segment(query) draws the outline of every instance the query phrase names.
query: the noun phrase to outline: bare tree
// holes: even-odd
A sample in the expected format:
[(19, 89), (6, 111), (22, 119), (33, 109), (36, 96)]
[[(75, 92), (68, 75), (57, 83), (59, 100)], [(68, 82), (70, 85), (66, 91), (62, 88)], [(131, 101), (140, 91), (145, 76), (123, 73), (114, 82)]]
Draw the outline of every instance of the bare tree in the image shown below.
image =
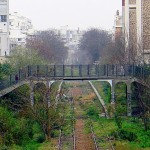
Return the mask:
[(68, 49), (69, 48), (65, 47), (65, 43), (63, 42), (61, 37), (53, 30), (49, 30), (45, 31), (38, 31), (35, 36), (27, 39), (27, 47), (33, 49), (37, 50), (37, 52), (47, 60), (47, 61), (55, 63), (64, 63), (64, 62), (67, 57), (68, 53)]
[(139, 40), (137, 43), (137, 38), (134, 38), (136, 37), (130, 35), (130, 39), (128, 35), (124, 35), (126, 36), (119, 36), (110, 42), (103, 51), (102, 56), (101, 63), (114, 64), (143, 64), (145, 63), (144, 59), (144, 55), (142, 47), (142, 42)]
[[(81, 54), (83, 54), (82, 60), (83, 58), (88, 58), (88, 63), (92, 63), (99, 60), (99, 59), (102, 55), (102, 52), (104, 48), (105, 48), (107, 44), (108, 46), (108, 42), (109, 44), (111, 40), (111, 37), (109, 33), (107, 31), (93, 28), (91, 29), (90, 29), (83, 34), (83, 36), (80, 41), (80, 50)], [(85, 54), (85, 57), (84, 56)]]
[(102, 56), (100, 60), (100, 63), (105, 64), (125, 64), (126, 62), (126, 55), (125, 48), (124, 39), (120, 38), (116, 38), (115, 41), (111, 41), (108, 45), (107, 44), (104, 50), (103, 48), (102, 55)]

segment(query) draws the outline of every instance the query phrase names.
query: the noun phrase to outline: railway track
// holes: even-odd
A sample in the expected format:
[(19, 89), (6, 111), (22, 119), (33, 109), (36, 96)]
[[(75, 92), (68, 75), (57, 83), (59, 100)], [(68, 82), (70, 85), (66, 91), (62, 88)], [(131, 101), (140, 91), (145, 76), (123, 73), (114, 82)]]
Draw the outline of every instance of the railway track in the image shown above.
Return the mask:
[[(64, 145), (66, 140), (70, 141), (72, 143), (70, 149), (66, 149), (69, 150), (107, 150), (115, 150), (111, 141), (111, 137), (108, 136), (108, 135), (105, 137), (97, 137), (94, 131), (93, 123), (92, 119), (88, 118), (90, 117), (82, 112), (85, 110), (80, 109), (78, 101), (74, 98), (78, 95), (78, 96), (82, 95), (89, 94), (92, 90), (88, 83), (87, 84), (82, 82), (82, 84), (85, 84), (85, 86), (73, 86), (70, 88), (68, 89), (72, 89), (71, 94), (68, 94), (70, 104), (70, 108), (72, 112), (72, 118), (70, 118), (72, 123), (72, 133), (70, 139), (66, 139), (62, 130), (60, 130), (60, 133), (58, 143), (58, 150), (62, 150), (64, 149)], [(88, 135), (83, 135), (82, 131), (85, 125), (84, 121), (88, 121), (89, 129), (90, 133), (90, 138), (88, 137), (87, 139), (86, 136)], [(87, 146), (90, 148), (82, 148), (81, 146), (83, 146), (81, 142), (82, 142), (81, 136), (82, 138), (82, 136), (86, 138), (85, 140), (90, 141), (86, 143), (85, 144), (91, 144)], [(104, 146), (98, 141), (101, 141), (106, 143), (108, 144)], [(78, 91), (78, 94), (76, 93), (74, 93), (74, 91)], [(80, 145), (81, 149), (79, 146)], [(84, 142), (82, 143), (84, 144)], [(77, 90), (74, 90), (75, 89)]]
[[(90, 126), (92, 133), (93, 140), (95, 143), (95, 150), (115, 150), (115, 149), (112, 143), (112, 138), (108, 135), (105, 136), (100, 138), (99, 137), (98, 139), (94, 133), (93, 124), (91, 118), (90, 120)], [(106, 144), (105, 145), (101, 144), (101, 142)], [(103, 125), (102, 126), (103, 128)], [(98, 141), (100, 142), (97, 142)]]
[(57, 145), (58, 149), (58, 150), (62, 150), (65, 149), (66, 150), (65, 146), (66, 142), (70, 142), (71, 144), (71, 145), (67, 147), (69, 147), (68, 150), (75, 150), (75, 129), (74, 125), (75, 121), (74, 114), (74, 104), (72, 103), (74, 103), (72, 98), (70, 96), (69, 98), (70, 107), (72, 114), (72, 118), (70, 118), (71, 122), (72, 122), (71, 127), (72, 125), (71, 129), (72, 127), (72, 132), (71, 136), (67, 136), (66, 138), (64, 131), (62, 130), (60, 130), (58, 142), (58, 147)]
[[(103, 146), (99, 146), (98, 142), (96, 141), (99, 141), (96, 136), (94, 132), (93, 125), (93, 123), (91, 119), (89, 117), (90, 126), (92, 134), (93, 140), (95, 144), (95, 150), (107, 150), (105, 149), (110, 150), (115, 150), (114, 146), (113, 145), (111, 139), (112, 139), (107, 133), (106, 137), (103, 137), (102, 141), (106, 141), (104, 142), (108, 144), (108, 146), (107, 147)], [(88, 94), (89, 92), (89, 88), (93, 90), (92, 88), (88, 87), (89, 85), (88, 83), (88, 86), (84, 88), (84, 89), (86, 93), (86, 89)], [(103, 126), (104, 127), (102, 123), (101, 125), (104, 130)]]

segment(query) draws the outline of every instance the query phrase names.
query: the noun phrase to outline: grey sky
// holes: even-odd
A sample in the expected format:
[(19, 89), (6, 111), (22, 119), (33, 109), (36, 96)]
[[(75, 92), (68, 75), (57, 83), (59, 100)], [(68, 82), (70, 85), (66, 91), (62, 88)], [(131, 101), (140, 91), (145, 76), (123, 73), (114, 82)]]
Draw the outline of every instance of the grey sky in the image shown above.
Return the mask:
[(37, 29), (58, 28), (61, 26), (67, 25), (71, 28), (75, 28), (79, 27), (82, 29), (86, 29), (92, 27), (99, 27), (107, 30), (112, 29), (112, 28), (114, 24), (114, 16), (116, 12), (117, 9), (121, 10), (121, 0), (9, 0), (10, 2), (10, 13), (16, 11), (22, 15), (31, 19), (34, 26)]

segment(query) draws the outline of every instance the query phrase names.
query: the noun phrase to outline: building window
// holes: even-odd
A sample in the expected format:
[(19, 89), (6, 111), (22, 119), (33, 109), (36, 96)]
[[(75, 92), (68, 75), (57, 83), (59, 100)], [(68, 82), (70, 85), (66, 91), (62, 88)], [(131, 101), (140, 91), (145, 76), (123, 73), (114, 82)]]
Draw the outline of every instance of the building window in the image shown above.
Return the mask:
[(18, 38), (18, 41), (22, 41), (22, 38)]
[(1, 15), (0, 18), (0, 22), (7, 22), (7, 15)]

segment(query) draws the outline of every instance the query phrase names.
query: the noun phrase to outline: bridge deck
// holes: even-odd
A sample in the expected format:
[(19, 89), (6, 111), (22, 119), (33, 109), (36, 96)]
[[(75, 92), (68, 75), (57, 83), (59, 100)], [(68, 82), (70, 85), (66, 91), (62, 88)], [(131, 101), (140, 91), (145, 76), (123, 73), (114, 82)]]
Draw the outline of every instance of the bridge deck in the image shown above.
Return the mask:
[[(0, 81), (0, 96), (1, 96), (8, 93), (18, 87), (26, 83), (28, 79), (33, 80), (41, 80), (39, 81), (46, 80), (111, 80), (116, 79), (123, 80), (127, 80), (135, 78), (145, 78), (145, 77), (150, 75), (150, 66), (145, 66), (125, 65), (46, 65), (44, 66), (29, 66), (19, 69), (17, 73), (13, 73), (5, 78), (5, 79)], [(17, 82), (19, 84), (14, 84)]]
[(1, 97), (9, 93), (19, 87), (25, 84), (29, 84), (29, 81), (22, 81), (18, 83), (4, 89), (0, 91), (0, 97)]

